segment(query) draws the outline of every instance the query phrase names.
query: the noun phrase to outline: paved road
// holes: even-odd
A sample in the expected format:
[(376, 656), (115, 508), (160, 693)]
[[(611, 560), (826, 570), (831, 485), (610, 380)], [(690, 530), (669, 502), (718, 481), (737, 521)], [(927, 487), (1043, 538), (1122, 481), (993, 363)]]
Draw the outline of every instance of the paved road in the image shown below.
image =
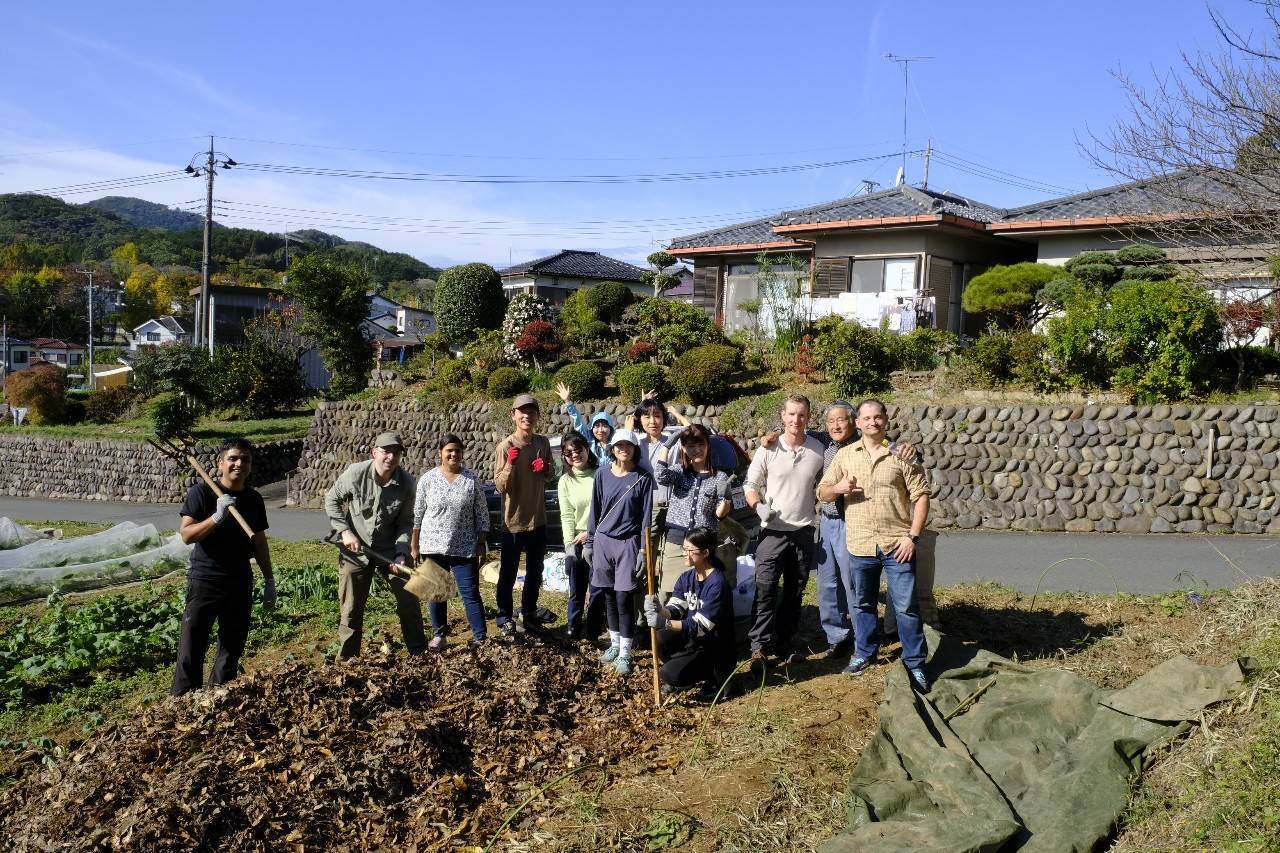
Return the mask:
[[(1231, 587), (1250, 576), (1280, 575), (1280, 537), (1249, 535), (1147, 535), (942, 531), (937, 538), (937, 584), (945, 585), (978, 580), (995, 581), (1030, 593), (1036, 589), (1042, 573), (1049, 569), (1041, 587), (1045, 591), (1115, 592), (1117, 583), (1122, 591), (1147, 594), (1189, 587)], [(31, 519), (153, 523), (162, 529), (177, 528), (177, 505), (57, 500), (0, 497), (0, 516)], [(328, 529), (321, 511), (279, 508), (279, 500), (268, 495), (271, 535), (293, 540), (320, 539)]]

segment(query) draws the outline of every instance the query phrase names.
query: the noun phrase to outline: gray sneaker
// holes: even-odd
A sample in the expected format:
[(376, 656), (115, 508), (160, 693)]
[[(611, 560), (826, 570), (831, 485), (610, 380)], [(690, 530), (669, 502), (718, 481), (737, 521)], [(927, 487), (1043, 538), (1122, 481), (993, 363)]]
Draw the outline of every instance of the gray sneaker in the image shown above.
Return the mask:
[(632, 663), (629, 656), (623, 656), (619, 655), (614, 662), (615, 671), (620, 675), (629, 675), (632, 671)]
[(910, 669), (909, 672), (913, 685), (921, 694), (927, 694), (930, 690), (930, 684), (927, 676), (922, 669)]
[(443, 650), (447, 645), (447, 640), (445, 636), (440, 635), (433, 636), (428, 645), (428, 649), (436, 651)]
[(599, 660), (604, 663), (610, 663), (616, 661), (620, 655), (620, 648), (617, 646), (611, 646), (599, 655)]
[(844, 674), (852, 676), (859, 676), (869, 669), (872, 665), (872, 661), (868, 658), (855, 656), (843, 670)]

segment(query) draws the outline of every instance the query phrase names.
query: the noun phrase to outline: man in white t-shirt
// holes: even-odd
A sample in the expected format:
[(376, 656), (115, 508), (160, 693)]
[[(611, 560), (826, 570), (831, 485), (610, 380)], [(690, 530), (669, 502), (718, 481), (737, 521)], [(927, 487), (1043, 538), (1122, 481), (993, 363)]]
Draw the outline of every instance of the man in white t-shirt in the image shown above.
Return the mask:
[[(800, 619), (802, 593), (815, 558), (815, 528), (817, 520), (815, 490), (823, 471), (824, 446), (806, 432), (811, 413), (811, 402), (803, 395), (791, 394), (780, 410), (784, 431), (774, 446), (756, 450), (746, 478), (745, 497), (764, 525), (756, 547), (756, 585), (750, 633), (752, 668), (763, 666), (770, 644), (785, 664), (804, 659), (792, 646)], [(779, 598), (778, 583), (783, 587)]]

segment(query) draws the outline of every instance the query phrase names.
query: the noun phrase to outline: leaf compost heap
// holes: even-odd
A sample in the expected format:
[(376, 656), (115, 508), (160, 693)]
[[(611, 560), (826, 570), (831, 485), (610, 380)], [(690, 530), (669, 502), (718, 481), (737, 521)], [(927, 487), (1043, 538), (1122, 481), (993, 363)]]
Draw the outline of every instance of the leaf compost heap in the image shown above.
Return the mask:
[(28, 774), (0, 797), (0, 833), (11, 849), (134, 850), (429, 849), (487, 842), (518, 809), (514, 827), (538, 815), (538, 788), (580, 768), (591, 773), (666, 742), (696, 724), (691, 713), (675, 707), (655, 715), (639, 685), (605, 672), (593, 659), (545, 645), (510, 645), (492, 642), (475, 651), (456, 647), (444, 654), (415, 657), (385, 655), (317, 666), (285, 661), (220, 688), (163, 701), (134, 719), (108, 725), (54, 768)]

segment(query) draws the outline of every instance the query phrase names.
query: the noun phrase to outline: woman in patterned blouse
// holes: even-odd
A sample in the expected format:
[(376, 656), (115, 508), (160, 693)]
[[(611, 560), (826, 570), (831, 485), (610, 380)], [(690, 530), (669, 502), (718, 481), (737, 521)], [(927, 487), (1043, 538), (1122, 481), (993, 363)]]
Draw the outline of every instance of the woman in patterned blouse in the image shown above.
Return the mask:
[[(486, 556), (486, 535), (490, 526), (486, 499), (480, 483), (473, 472), (463, 467), (464, 444), (457, 435), (447, 434), (437, 444), (441, 464), (420, 476), (417, 486), (411, 547), (413, 560), (428, 557), (454, 575), (473, 636), (472, 645), (484, 642), (486, 635), (484, 612), (479, 590), (479, 568)], [(437, 651), (446, 645), (447, 622), (446, 602), (427, 605), (434, 632), (429, 648)]]
[[(699, 528), (717, 531), (720, 519), (729, 513), (731, 506), (729, 499), (730, 475), (712, 467), (710, 459), (710, 431), (700, 424), (689, 424), (668, 439), (655, 455), (655, 481), (670, 488), (670, 500), (665, 519), (665, 538), (660, 569), (662, 594), (670, 595), (678, 578), (687, 568), (682, 548), (686, 532)], [(669, 457), (678, 443), (678, 458), (673, 465)]]

